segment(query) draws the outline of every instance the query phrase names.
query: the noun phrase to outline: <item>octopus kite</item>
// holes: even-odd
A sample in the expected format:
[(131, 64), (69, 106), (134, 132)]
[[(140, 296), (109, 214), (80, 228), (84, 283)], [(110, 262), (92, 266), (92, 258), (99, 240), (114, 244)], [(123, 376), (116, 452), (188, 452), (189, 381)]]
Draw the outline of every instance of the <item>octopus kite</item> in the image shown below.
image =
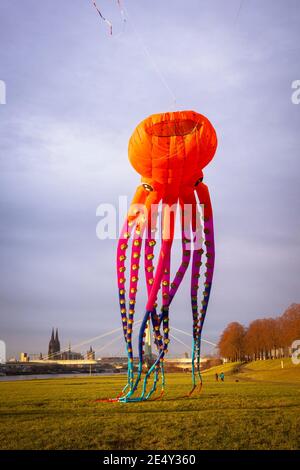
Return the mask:
[[(141, 122), (136, 128), (129, 141), (129, 159), (133, 167), (141, 176), (141, 185), (137, 188), (120, 235), (117, 250), (117, 270), (120, 308), (124, 335), (128, 358), (128, 374), (126, 386), (115, 400), (122, 402), (141, 401), (149, 399), (157, 389), (157, 384), (161, 375), (161, 392), (158, 398), (162, 396), (165, 387), (164, 368), (164, 358), (168, 350), (169, 336), (169, 313), (172, 301), (177, 292), (191, 262), (191, 279), (190, 290), (193, 331), (192, 358), (192, 388), (188, 396), (201, 388), (200, 354), (201, 336), (211, 291), (215, 258), (213, 216), (208, 187), (203, 182), (203, 168), (213, 159), (217, 146), (216, 133), (210, 121), (204, 116), (193, 111), (179, 111), (152, 115)], [(143, 244), (144, 246), (144, 265), (147, 288), (147, 300), (145, 304), (145, 311), (139, 331), (138, 356), (138, 368), (134, 368), (133, 344), (132, 340), (136, 299)], [(181, 263), (172, 281), (170, 271), (171, 251), (175, 228), (176, 212), (179, 212), (181, 232), (182, 254)], [(145, 356), (144, 348), (147, 328), (152, 328), (157, 357), (147, 370), (143, 367)], [(158, 241), (156, 236), (159, 211), (161, 209), (161, 226), (160, 247), (156, 267), (154, 263), (154, 248)], [(129, 273), (126, 281), (126, 260), (129, 243), (131, 247)], [(157, 297), (161, 289), (161, 304)], [(151, 375), (153, 379), (150, 386), (148, 380)], [(200, 287), (202, 294), (198, 295)]]

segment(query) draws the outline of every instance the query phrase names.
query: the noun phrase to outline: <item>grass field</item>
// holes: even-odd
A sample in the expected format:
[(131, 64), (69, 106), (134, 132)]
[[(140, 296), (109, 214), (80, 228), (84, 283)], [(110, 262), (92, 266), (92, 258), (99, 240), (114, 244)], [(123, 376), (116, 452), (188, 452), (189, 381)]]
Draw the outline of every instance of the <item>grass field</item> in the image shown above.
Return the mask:
[[(159, 450), (216, 449), (300, 449), (300, 366), (293, 366), (290, 360), (285, 360), (283, 370), (279, 360), (251, 363), (245, 366), (233, 364), (216, 367), (204, 373), (204, 386), (201, 395), (187, 399), (183, 397), (190, 388), (190, 374), (167, 374), (167, 391), (163, 400), (131, 404), (109, 403), (94, 403), (95, 398), (116, 396), (124, 384), (125, 376), (98, 377), (40, 380), (0, 383), (0, 449), (155, 449)], [(225, 383), (215, 383), (214, 374), (222, 369), (225, 373)]]

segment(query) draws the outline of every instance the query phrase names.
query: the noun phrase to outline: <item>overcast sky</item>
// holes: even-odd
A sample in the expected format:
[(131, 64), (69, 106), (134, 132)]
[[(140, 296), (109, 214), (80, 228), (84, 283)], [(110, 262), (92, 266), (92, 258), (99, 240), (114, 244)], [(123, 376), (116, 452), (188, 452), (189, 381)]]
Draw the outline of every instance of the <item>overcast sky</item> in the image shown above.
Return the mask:
[[(131, 197), (140, 179), (127, 160), (127, 144), (134, 127), (147, 115), (174, 109), (174, 97), (177, 109), (192, 109), (205, 115), (213, 122), (218, 135), (219, 145), (214, 161), (205, 169), (205, 180), (210, 187), (215, 217), (216, 245), (216, 267), (215, 280), (203, 336), (214, 342), (228, 322), (237, 321), (245, 324), (257, 317), (280, 315), (289, 304), (300, 301), (299, 288), (300, 271), (299, 158), (300, 105), (291, 104), (292, 82), (300, 77), (300, 0), (244, 0), (239, 14), (240, 0), (124, 0), (129, 19), (123, 29), (117, 3), (112, 0), (98, 0), (98, 5), (113, 24), (114, 36), (109, 36), (107, 27), (88, 0), (0, 0), (0, 80), (5, 81), (7, 89), (6, 105), (0, 105), (0, 293), (1, 299), (0, 338), (6, 341), (9, 355), (27, 352), (46, 352), (52, 326), (59, 328), (62, 346), (66, 346), (69, 340), (74, 344), (120, 326), (115, 269), (116, 240), (102, 241), (96, 238), (97, 208), (102, 202), (116, 204), (120, 195)], [(171, 325), (191, 331), (191, 317), (187, 279), (175, 298), (171, 314)], [(110, 353), (124, 352), (123, 341), (119, 341), (104, 351)], [(146, 296), (141, 288), (137, 316), (142, 317)], [(180, 246), (175, 244), (172, 258), (175, 267), (180, 255)], [(172, 340), (171, 353), (181, 352), (186, 349)], [(99, 348), (105, 343), (93, 342), (94, 348)], [(191, 339), (176, 335), (189, 344)]]

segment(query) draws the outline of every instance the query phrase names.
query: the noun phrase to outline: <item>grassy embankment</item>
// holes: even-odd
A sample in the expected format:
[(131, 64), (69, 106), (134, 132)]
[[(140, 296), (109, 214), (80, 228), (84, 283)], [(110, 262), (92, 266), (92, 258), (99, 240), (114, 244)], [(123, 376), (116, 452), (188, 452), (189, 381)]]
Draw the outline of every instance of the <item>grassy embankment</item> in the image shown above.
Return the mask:
[[(124, 384), (125, 377), (121, 376), (40, 380), (0, 383), (0, 449), (196, 449), (300, 449), (300, 366), (293, 366), (290, 359), (286, 359), (282, 370), (280, 360), (255, 362), (246, 365), (228, 364), (210, 369), (203, 374), (204, 384), (202, 394), (188, 399), (183, 397), (190, 388), (190, 374), (167, 374), (167, 391), (163, 400), (129, 404), (111, 403), (94, 403), (95, 398), (116, 396)], [(225, 383), (215, 383), (214, 374), (225, 371)]]

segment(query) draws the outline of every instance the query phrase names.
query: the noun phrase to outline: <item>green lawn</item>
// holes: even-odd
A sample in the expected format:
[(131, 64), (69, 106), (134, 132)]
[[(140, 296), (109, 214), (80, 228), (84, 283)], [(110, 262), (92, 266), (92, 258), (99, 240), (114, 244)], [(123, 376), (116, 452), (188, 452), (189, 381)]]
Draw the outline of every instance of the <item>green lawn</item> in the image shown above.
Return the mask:
[[(216, 367), (204, 373), (204, 389), (199, 397), (183, 398), (190, 387), (190, 374), (167, 374), (167, 391), (163, 400), (129, 404), (93, 402), (98, 397), (116, 396), (124, 384), (125, 376), (58, 379), (0, 383), (0, 449), (169, 449), (300, 449), (300, 366), (293, 366), (288, 359), (281, 370), (280, 361), (263, 361), (246, 365), (232, 364)], [(215, 371), (225, 371), (225, 383), (216, 383), (214, 379)]]

